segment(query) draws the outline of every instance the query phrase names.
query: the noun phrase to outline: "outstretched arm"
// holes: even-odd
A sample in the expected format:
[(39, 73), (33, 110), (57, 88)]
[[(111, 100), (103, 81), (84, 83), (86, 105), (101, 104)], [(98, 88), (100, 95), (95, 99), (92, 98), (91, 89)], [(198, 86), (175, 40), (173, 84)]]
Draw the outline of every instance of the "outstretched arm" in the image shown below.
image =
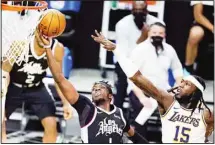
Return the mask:
[(121, 67), (129, 79), (138, 87), (142, 90), (148, 95), (152, 97), (157, 100), (160, 105), (166, 110), (170, 107), (174, 100), (173, 96), (166, 92), (155, 87), (152, 82), (150, 82), (147, 78), (143, 76), (133, 62), (131, 61), (117, 49), (116, 48), (115, 44), (108, 40), (100, 33), (100, 35), (96, 30), (95, 32), (97, 36), (93, 36), (92, 34), (92, 38), (97, 42), (105, 46), (104, 47), (104, 48), (110, 51), (113, 51)]
[(158, 102), (161, 106), (163, 108), (166, 110), (170, 107), (174, 100), (173, 96), (172, 96), (168, 93), (155, 87), (152, 82), (151, 82), (145, 77), (141, 74), (139, 70), (130, 78), (129, 78), (135, 85), (145, 92), (145, 93), (153, 98), (158, 101)]
[(86, 97), (79, 94), (78, 93), (74, 87), (64, 76), (61, 69), (59, 64), (58, 64), (53, 56), (51, 49), (46, 49), (47, 58), (50, 70), (51, 70), (53, 77), (55, 81), (59, 87), (64, 96), (68, 101), (76, 110), (79, 115), (79, 119), (80, 123), (81, 126), (85, 126), (87, 124), (91, 121), (93, 117), (95, 112), (95, 108), (91, 101)]
[(51, 70), (53, 77), (55, 81), (60, 88), (60, 89), (64, 96), (69, 102), (71, 104), (72, 104), (76, 103), (79, 97), (79, 95), (75, 88), (74, 87), (64, 76), (61, 68), (59, 64), (58, 64), (53, 56), (51, 49), (47, 48), (46, 50), (47, 58), (50, 70)]
[[(57, 83), (55, 83), (55, 87), (59, 97), (60, 97), (63, 104), (64, 118), (65, 119), (67, 120), (71, 118), (72, 116), (72, 108), (70, 104), (66, 98), (64, 96), (59, 87)], [(57, 42), (57, 44), (54, 50), (54, 54), (53, 55), (56, 61), (62, 70), (62, 66), (64, 54), (64, 48), (63, 44), (62, 44), (59, 42)]]

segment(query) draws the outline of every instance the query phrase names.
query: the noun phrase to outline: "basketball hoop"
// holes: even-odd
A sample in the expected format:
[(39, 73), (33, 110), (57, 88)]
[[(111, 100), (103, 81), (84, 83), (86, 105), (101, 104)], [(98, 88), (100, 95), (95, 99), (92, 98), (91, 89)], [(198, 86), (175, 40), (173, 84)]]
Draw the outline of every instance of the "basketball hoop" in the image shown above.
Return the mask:
[[(3, 3), (1, 4), (2, 8), (2, 10), (15, 11), (21, 11), (26, 9), (31, 10), (37, 10), (46, 9), (48, 5), (48, 3), (44, 1), (39, 1), (34, 5), (36, 6), (30, 6), (16, 5), (5, 4)], [(13, 1), (12, 3), (14, 3)]]
[(34, 37), (34, 32), (41, 19), (41, 16), (45, 10), (46, 10), (48, 5), (47, 2), (43, 1), (7, 1), (3, 3), (1, 3), (2, 9), (2, 61), (5, 62), (9, 62), (12, 66), (15, 62), (19, 65), (21, 65), (22, 61), (27, 61), (28, 59), (29, 45), (31, 41), (32, 37)]

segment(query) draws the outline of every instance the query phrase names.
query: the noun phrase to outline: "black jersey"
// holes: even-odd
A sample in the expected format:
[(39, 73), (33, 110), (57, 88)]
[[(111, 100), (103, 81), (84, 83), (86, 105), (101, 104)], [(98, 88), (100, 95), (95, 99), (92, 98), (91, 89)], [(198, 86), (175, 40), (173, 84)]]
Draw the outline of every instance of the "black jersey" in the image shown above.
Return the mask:
[(214, 24), (214, 7), (213, 6), (205, 5), (204, 6), (203, 11), (203, 15), (212, 23), (210, 24)]
[[(24, 61), (19, 65), (15, 63), (10, 73), (10, 82), (12, 83), (16, 83), (24, 85), (37, 84), (42, 82), (42, 80), (46, 75), (46, 70), (48, 67), (46, 52), (45, 52), (40, 56), (37, 55), (34, 50), (34, 38), (31, 42), (29, 46), (30, 47), (28, 55), (28, 62)], [(52, 49), (53, 51), (57, 43), (57, 40), (54, 40), (51, 47)]]
[(73, 106), (77, 111), (79, 115), (79, 119), (81, 127), (81, 137), (83, 142), (86, 143), (106, 143), (104, 144), (111, 143), (122, 143), (122, 137), (124, 132), (128, 132), (130, 128), (130, 126), (124, 117), (123, 113), (121, 109), (113, 105), (111, 105), (111, 110), (112, 111), (108, 112), (100, 108), (91, 103), (89, 99), (85, 97), (80, 95), (78, 100)]

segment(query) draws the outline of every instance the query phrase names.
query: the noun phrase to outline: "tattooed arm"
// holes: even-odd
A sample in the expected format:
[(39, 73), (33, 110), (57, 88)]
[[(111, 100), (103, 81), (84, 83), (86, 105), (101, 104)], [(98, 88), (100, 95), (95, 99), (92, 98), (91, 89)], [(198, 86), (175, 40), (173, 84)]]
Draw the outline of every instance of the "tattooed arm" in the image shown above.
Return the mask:
[(136, 74), (130, 78), (129, 79), (138, 87), (145, 92), (145, 93), (153, 98), (158, 101), (159, 105), (166, 110), (168, 109), (173, 102), (174, 100), (173, 96), (166, 92), (155, 87), (152, 82), (151, 82), (138, 71), (138, 72), (134, 73)]

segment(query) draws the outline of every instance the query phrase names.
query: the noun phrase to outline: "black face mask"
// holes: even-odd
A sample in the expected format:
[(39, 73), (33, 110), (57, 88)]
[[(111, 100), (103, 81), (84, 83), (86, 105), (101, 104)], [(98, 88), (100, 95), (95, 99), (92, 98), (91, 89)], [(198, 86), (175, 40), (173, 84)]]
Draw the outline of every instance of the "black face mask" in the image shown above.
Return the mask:
[(134, 21), (139, 30), (141, 30), (143, 26), (143, 23), (146, 22), (146, 14), (141, 12), (135, 12), (133, 13), (134, 17)]
[(155, 46), (161, 46), (162, 45), (163, 37), (159, 36), (152, 36), (151, 39), (152, 44)]
[(158, 55), (158, 51), (159, 49), (164, 50), (162, 43), (163, 39), (163, 37), (159, 36), (152, 36), (151, 39), (151, 43), (155, 46), (157, 55)]

